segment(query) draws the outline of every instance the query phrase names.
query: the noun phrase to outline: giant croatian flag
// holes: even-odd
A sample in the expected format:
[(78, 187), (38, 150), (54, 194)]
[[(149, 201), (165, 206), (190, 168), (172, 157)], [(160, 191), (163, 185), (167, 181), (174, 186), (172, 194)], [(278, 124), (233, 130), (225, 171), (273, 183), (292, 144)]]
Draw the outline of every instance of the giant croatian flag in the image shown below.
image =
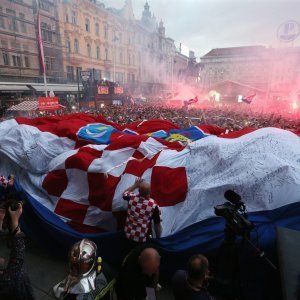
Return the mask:
[[(248, 128), (239, 132), (225, 134), (225, 130), (212, 125), (198, 125), (198, 129), (184, 130), (188, 132), (201, 131), (200, 139), (189, 143), (182, 144), (154, 137), (150, 134), (161, 130), (178, 134), (178, 127), (170, 122), (159, 120), (137, 122), (124, 126), (108, 122), (104, 118), (83, 114), (73, 114), (57, 117), (48, 117), (33, 119), (20, 118), (8, 120), (0, 123), (0, 172), (5, 175), (14, 174), (24, 190), (46, 209), (49, 216), (53, 214), (77, 231), (92, 233), (107, 231), (116, 231), (122, 228), (127, 204), (122, 198), (123, 191), (133, 183), (136, 177), (141, 177), (151, 183), (151, 196), (156, 199), (162, 210), (162, 235), (166, 237), (174, 234), (194, 224), (214, 216), (213, 206), (224, 202), (223, 193), (230, 188), (240, 194), (250, 212), (268, 211), (298, 202), (300, 197), (300, 140), (297, 134), (284, 130), (275, 128), (254, 129)], [(107, 129), (104, 134), (95, 133), (96, 128)], [(102, 145), (96, 142), (98, 137), (103, 137)], [(85, 132), (87, 139), (83, 136), (80, 132)]]

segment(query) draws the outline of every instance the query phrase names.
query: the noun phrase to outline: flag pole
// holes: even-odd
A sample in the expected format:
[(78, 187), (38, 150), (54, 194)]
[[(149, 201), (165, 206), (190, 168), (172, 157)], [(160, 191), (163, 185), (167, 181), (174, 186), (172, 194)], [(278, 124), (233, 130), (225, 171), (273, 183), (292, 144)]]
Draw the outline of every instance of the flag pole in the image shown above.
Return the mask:
[(48, 97), (48, 92), (46, 75), (45, 64), (44, 51), (42, 38), (40, 22), (40, 1), (38, 1), (39, 8), (38, 9), (38, 16), (37, 20), (38, 30), (38, 42), (40, 50), (40, 55), (41, 67), (44, 79), (45, 92), (45, 96)]

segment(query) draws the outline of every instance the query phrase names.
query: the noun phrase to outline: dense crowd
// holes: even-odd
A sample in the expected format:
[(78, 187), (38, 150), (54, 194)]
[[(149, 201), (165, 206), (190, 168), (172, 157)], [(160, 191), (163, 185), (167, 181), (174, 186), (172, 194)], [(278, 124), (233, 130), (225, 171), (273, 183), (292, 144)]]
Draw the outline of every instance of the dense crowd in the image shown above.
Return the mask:
[(259, 128), (266, 127), (277, 127), (285, 129), (298, 129), (300, 125), (299, 111), (287, 111), (283, 109), (265, 108), (259, 109), (253, 105), (244, 104), (227, 104), (213, 103), (208, 101), (199, 105), (190, 107), (171, 107), (160, 102), (151, 101), (151, 103), (147, 103), (126, 105), (104, 105), (95, 109), (82, 107), (79, 110), (73, 106), (69, 111), (67, 108), (53, 112), (49, 111), (39, 112), (41, 111), (11, 112), (7, 111), (0, 119), (0, 121), (18, 116), (22, 116), (31, 118), (55, 115), (62, 115), (67, 113), (84, 112), (94, 114), (101, 114), (108, 120), (120, 124), (126, 124), (137, 121), (144, 120), (163, 119), (174, 123), (181, 128), (186, 128), (201, 123), (216, 125), (229, 130), (238, 130), (247, 127)]
[(164, 106), (134, 105), (128, 106), (106, 106), (102, 108), (99, 113), (109, 120), (121, 124), (127, 124), (136, 121), (144, 120), (161, 119), (167, 120), (177, 124), (180, 128), (184, 128), (201, 123), (209, 124), (213, 124), (225, 129), (234, 130), (238, 130), (247, 127), (261, 128), (264, 127), (278, 127), (286, 129), (296, 129), (300, 127), (300, 119), (292, 115), (288, 116), (277, 113), (252, 112), (248, 105), (246, 106), (229, 106), (202, 108), (191, 108), (188, 110), (185, 108), (172, 108)]

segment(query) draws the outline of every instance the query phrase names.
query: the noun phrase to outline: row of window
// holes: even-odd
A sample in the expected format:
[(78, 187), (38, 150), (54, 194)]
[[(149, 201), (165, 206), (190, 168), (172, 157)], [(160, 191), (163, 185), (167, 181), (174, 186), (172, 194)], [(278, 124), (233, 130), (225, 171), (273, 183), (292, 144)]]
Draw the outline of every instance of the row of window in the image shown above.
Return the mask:
[(8, 66), (21, 67), (30, 68), (30, 58), (27, 56), (23, 56), (19, 54), (11, 54), (7, 52), (4, 52), (2, 53), (3, 65)]
[[(71, 13), (71, 18), (69, 18), (69, 14), (68, 13), (65, 15), (65, 19), (66, 23), (71, 23), (74, 25), (78, 24), (77, 23), (76, 14), (73, 10)], [(85, 20), (85, 31), (87, 32), (91, 32), (91, 28), (90, 21), (87, 17)], [(95, 33), (98, 37), (100, 34), (100, 27), (99, 23), (95, 23)], [(106, 40), (108, 37), (108, 27), (106, 24), (104, 27), (104, 36)]]
[[(93, 57), (92, 52), (92, 48), (90, 44), (88, 44), (86, 45), (87, 51), (87, 55), (90, 59), (91, 58)], [(128, 58), (128, 64), (131, 65), (135, 65), (135, 55), (132, 55), (132, 57), (129, 53)], [(74, 42), (74, 53), (79, 54), (79, 43), (77, 39), (75, 39)], [(98, 46), (96, 46), (96, 59), (99, 60), (101, 59), (101, 54), (100, 47)], [(118, 63), (123, 63), (123, 54), (121, 51), (116, 59)], [(66, 48), (68, 53), (71, 53), (71, 44), (70, 40), (67, 40), (66, 43)], [(107, 48), (105, 50), (105, 54), (104, 58), (105, 60), (109, 60), (109, 52)]]
[(11, 31), (16, 32), (27, 33), (27, 27), (25, 22), (21, 20), (25, 20), (25, 17), (24, 13), (19, 13), (19, 16), (17, 16), (16, 11), (10, 9), (6, 9), (6, 14), (10, 15), (9, 16), (5, 16), (2, 14), (3, 10), (1, 6), (0, 9), (0, 29), (7, 29)]

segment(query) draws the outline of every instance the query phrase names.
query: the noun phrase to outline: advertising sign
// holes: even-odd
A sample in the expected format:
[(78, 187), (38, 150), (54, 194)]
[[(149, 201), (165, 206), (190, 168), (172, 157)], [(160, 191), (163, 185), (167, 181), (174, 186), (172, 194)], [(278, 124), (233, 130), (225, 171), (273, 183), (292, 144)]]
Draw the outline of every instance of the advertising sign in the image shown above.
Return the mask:
[(38, 106), (39, 110), (58, 110), (59, 108), (59, 101), (58, 97), (39, 97), (38, 100)]
[(108, 86), (98, 86), (98, 94), (106, 95), (109, 94), (109, 90)]
[(116, 86), (118, 87), (114, 87), (114, 93), (117, 94), (123, 94), (124, 91), (122, 86)]

